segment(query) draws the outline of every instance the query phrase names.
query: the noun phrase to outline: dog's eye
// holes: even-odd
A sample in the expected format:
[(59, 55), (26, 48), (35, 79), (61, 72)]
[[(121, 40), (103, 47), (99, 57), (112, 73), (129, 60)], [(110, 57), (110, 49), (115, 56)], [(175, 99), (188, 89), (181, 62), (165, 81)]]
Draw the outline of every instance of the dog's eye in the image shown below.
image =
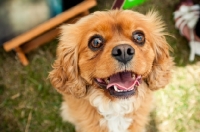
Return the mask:
[(97, 35), (95, 36), (94, 36), (90, 39), (89, 44), (90, 49), (95, 50), (93, 51), (97, 50), (103, 46), (103, 38), (101, 36)]
[(102, 40), (99, 38), (94, 38), (92, 41), (91, 46), (95, 47), (93, 48), (97, 48), (101, 47), (102, 43)]
[(138, 30), (134, 32), (133, 31), (132, 38), (133, 36), (133, 41), (136, 43), (141, 45), (145, 43), (145, 36), (143, 32), (139, 30)]

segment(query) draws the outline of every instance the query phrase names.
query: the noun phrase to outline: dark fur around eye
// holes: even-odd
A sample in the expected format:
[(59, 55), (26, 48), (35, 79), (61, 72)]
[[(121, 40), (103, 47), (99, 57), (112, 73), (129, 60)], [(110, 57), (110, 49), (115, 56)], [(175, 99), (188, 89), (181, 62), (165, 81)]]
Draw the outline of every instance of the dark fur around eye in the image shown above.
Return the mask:
[(96, 51), (102, 48), (104, 44), (104, 40), (102, 36), (98, 35), (95, 35), (93, 36), (89, 39), (88, 46), (92, 51)]
[(145, 43), (145, 37), (144, 33), (140, 30), (137, 30), (132, 33), (132, 37), (133, 41), (137, 44), (142, 45)]

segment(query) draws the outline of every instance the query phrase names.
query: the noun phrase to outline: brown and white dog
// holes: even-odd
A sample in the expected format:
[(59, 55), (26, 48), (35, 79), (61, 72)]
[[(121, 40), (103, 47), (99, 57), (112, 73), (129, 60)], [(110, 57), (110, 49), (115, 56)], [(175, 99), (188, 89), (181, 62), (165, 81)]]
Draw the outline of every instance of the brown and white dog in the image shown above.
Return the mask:
[(74, 124), (77, 132), (138, 132), (143, 131), (148, 120), (148, 115), (151, 109), (152, 97), (152, 91), (165, 87), (168, 83), (171, 75), (171, 70), (173, 66), (173, 59), (169, 55), (169, 46), (165, 38), (164, 25), (163, 23), (155, 12), (150, 12), (145, 15), (135, 12), (127, 10), (114, 10), (112, 11), (108, 11), (96, 12), (83, 18), (74, 24), (63, 26), (61, 34), (60, 43), (57, 50), (57, 58), (53, 65), (53, 70), (49, 73), (50, 80), (54, 87), (63, 95), (64, 101), (61, 108), (61, 115), (63, 119)]

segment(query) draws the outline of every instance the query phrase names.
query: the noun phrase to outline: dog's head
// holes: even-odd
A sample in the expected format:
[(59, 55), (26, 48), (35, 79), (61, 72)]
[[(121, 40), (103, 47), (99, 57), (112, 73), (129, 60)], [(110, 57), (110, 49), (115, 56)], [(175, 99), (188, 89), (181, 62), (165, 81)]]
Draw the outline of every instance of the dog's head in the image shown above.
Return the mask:
[(127, 11), (114, 10), (116, 11), (100, 12), (96, 12), (78, 21), (77, 23), (63, 26), (61, 34), (60, 43), (57, 50), (57, 58), (53, 66), (53, 69), (50, 73), (49, 77), (54, 87), (63, 94), (72, 94), (77, 97), (81, 97), (87, 94), (87, 90), (92, 86), (96, 86), (94, 88), (104, 90), (106, 95), (110, 96), (110, 97), (125, 98), (132, 96), (136, 94), (141, 83), (146, 83), (151, 90), (155, 90), (164, 87), (169, 81), (171, 68), (173, 64), (172, 59), (169, 55), (169, 46), (165, 38), (164, 25), (156, 13), (150, 12), (146, 15), (143, 15), (136, 12), (125, 10)]

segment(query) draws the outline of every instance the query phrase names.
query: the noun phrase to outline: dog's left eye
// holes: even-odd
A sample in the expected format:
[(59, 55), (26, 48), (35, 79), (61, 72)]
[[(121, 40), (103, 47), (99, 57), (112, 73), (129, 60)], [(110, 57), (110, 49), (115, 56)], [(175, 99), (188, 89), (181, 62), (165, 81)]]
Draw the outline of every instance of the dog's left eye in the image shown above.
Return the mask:
[(100, 36), (95, 36), (91, 38), (89, 42), (89, 45), (90, 49), (95, 50), (93, 51), (97, 50), (103, 46), (103, 38)]
[(132, 38), (133, 36), (133, 41), (136, 43), (141, 45), (145, 43), (145, 36), (143, 32), (139, 30), (138, 30), (134, 32), (133, 31)]

